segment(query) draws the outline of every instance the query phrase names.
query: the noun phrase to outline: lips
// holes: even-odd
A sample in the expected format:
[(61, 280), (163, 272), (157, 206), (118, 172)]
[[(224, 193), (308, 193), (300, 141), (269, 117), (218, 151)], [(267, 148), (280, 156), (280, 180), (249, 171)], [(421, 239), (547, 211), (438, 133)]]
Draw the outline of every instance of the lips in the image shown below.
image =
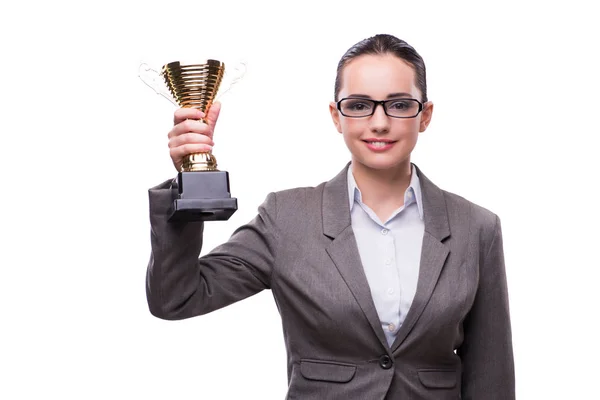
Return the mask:
[(385, 138), (367, 138), (369, 139), (364, 139), (361, 141), (369, 143), (377, 142), (392, 143), (396, 142), (397, 141)]
[(373, 138), (375, 139), (367, 139), (362, 141), (366, 143), (366, 144), (368, 148), (374, 151), (382, 151), (390, 149), (397, 142), (392, 140), (386, 139), (377, 139)]

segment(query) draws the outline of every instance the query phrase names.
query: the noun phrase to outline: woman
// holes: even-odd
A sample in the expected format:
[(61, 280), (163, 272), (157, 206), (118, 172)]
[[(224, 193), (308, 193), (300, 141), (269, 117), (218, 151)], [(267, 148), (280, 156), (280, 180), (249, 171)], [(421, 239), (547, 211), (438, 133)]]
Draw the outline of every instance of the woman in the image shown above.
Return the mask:
[[(151, 314), (163, 319), (183, 319), (207, 313), (271, 288), (281, 315), (288, 358), (289, 399), (514, 399), (514, 373), (510, 323), (500, 223), (496, 215), (456, 195), (439, 189), (409, 160), (419, 133), (428, 127), (434, 106), (427, 98), (424, 62), (415, 50), (405, 42), (389, 35), (377, 35), (356, 44), (340, 60), (335, 86), (335, 100), (329, 106), (333, 122), (352, 154), (351, 161), (335, 178), (312, 188), (299, 188), (269, 194), (254, 220), (238, 229), (227, 242), (200, 258), (203, 223), (167, 223), (167, 211), (172, 201), (168, 182), (149, 191), (152, 232), (152, 253), (147, 276), (148, 300)], [(208, 124), (190, 120), (205, 116), (196, 109), (180, 109), (175, 112), (175, 125), (169, 134), (170, 153), (176, 168), (180, 169), (184, 154), (210, 150), (220, 105), (214, 104), (207, 117)]]

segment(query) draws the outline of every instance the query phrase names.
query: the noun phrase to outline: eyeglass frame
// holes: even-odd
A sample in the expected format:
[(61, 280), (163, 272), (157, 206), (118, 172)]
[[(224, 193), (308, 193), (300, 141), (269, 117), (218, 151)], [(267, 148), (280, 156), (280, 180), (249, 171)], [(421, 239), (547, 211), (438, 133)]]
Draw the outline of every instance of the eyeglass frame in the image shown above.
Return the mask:
[[(386, 116), (393, 118), (400, 118), (405, 119), (416, 118), (423, 110), (424, 104), (418, 100), (413, 98), (400, 98), (384, 100), (376, 100), (367, 98), (357, 97), (346, 97), (336, 102), (336, 106), (340, 113), (344, 116), (348, 118), (363, 118), (372, 116), (377, 108), (378, 105), (381, 105), (383, 109)], [(419, 105), (419, 109), (417, 113), (413, 116), (409, 117), (405, 117), (395, 116), (388, 114), (385, 104), (386, 102), (397, 101), (399, 100), (408, 100), (417, 102)], [(366, 100), (374, 103), (374, 106), (370, 114), (362, 116), (351, 116), (344, 114), (341, 108), (341, 102), (348, 99)]]

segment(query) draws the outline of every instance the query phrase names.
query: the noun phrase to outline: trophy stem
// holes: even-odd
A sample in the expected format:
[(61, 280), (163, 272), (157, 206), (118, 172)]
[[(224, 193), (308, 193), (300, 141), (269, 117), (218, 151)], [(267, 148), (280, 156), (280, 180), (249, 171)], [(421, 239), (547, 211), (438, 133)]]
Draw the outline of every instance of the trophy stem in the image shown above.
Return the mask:
[(218, 171), (216, 158), (214, 156), (211, 152), (205, 152), (199, 153), (190, 154), (184, 157), (182, 167), (182, 172), (189, 172), (212, 171)]
[[(217, 161), (215, 156), (210, 152), (201, 152), (199, 153), (194, 153), (186, 155), (183, 159), (181, 172), (185, 172), (218, 171), (217, 166)], [(193, 107), (199, 109), (206, 114), (210, 108), (211, 104), (210, 102), (204, 107)], [(203, 117), (201, 121), (205, 123), (207, 122)]]

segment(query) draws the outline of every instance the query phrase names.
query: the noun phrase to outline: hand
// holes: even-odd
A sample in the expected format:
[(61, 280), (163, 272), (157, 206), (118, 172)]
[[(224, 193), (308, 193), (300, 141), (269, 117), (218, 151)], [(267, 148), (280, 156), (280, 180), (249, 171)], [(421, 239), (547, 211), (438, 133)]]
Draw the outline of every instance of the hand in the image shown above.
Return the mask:
[(198, 120), (205, 117), (204, 113), (197, 109), (191, 108), (181, 108), (175, 111), (174, 116), (174, 126), (168, 134), (169, 142), (170, 156), (177, 171), (181, 171), (184, 156), (194, 153), (205, 152), (211, 151), (214, 145), (213, 136), (215, 126), (220, 112), (221, 104), (218, 102), (214, 102), (205, 118), (205, 123)]

